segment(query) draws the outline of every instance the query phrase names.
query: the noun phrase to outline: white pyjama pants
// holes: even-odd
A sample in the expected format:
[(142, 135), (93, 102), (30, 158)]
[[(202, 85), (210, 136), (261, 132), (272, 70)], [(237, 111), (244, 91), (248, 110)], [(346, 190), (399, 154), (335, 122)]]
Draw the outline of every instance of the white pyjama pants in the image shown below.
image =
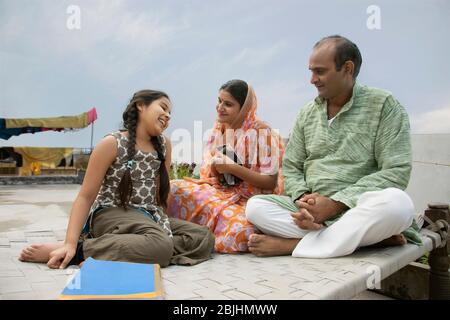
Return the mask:
[(375, 244), (394, 235), (399, 234), (408, 228), (412, 223), (415, 215), (412, 200), (404, 191), (394, 188), (389, 188), (379, 191), (367, 192), (361, 195), (355, 208), (350, 209), (336, 222), (319, 230), (304, 230), (298, 227), (294, 222), (290, 211), (273, 202), (264, 199), (250, 198), (246, 206), (246, 217), (252, 223), (262, 232), (269, 235), (286, 238), (297, 238), (301, 239), (292, 254), (293, 257), (314, 258), (328, 258), (348, 255), (352, 253), (359, 247)]

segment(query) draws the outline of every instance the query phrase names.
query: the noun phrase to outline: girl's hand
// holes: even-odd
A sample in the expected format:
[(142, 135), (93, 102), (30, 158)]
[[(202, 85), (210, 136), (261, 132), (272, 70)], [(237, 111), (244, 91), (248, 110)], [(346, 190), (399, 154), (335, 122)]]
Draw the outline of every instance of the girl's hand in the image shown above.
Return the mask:
[(64, 246), (53, 251), (49, 254), (50, 258), (47, 264), (49, 268), (56, 269), (62, 269), (66, 268), (68, 264), (75, 255), (77, 247), (75, 243), (75, 245), (69, 244), (64, 244)]

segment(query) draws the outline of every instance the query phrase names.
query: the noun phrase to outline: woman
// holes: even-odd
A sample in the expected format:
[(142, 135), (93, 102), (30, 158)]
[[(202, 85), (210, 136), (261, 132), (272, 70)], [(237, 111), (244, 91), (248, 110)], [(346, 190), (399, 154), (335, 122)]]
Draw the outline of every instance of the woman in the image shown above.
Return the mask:
[(194, 179), (186, 178), (172, 181), (167, 210), (169, 216), (208, 226), (215, 236), (215, 251), (222, 253), (248, 252), (247, 243), (250, 235), (256, 232), (253, 225), (245, 219), (245, 204), (252, 195), (261, 194), (281, 193), (282, 185), (280, 169), (284, 148), (282, 138), (256, 116), (257, 104), (256, 97), (252, 87), (242, 80), (231, 80), (223, 85), (220, 89), (216, 108), (217, 118), (211, 135), (208, 140), (200, 172), (200, 179)]

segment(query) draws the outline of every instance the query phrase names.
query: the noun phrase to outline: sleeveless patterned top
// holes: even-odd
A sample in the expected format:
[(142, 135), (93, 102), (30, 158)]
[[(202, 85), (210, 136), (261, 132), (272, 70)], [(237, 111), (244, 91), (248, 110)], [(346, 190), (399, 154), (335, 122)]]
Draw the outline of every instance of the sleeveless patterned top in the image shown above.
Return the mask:
[[(137, 149), (131, 165), (132, 194), (130, 198), (129, 207), (137, 209), (150, 216), (156, 222), (171, 236), (172, 236), (169, 220), (162, 207), (158, 205), (157, 201), (159, 170), (161, 164), (156, 151), (152, 152), (144, 152)], [(120, 132), (116, 132), (109, 134), (116, 138), (118, 148), (117, 157), (107, 171), (96, 199), (91, 209), (91, 213), (101, 207), (120, 207), (120, 199), (118, 195), (118, 186), (127, 167), (128, 159), (127, 144), (128, 146), (128, 138)], [(164, 135), (158, 137), (161, 143), (164, 157), (166, 156), (166, 143)]]

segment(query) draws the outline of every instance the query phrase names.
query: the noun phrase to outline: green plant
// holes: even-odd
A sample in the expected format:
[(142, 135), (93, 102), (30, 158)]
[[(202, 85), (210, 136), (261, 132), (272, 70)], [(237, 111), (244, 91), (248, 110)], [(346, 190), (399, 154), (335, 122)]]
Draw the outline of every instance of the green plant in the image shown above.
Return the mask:
[(180, 163), (175, 162), (171, 164), (169, 175), (170, 179), (181, 179), (184, 177), (199, 178), (197, 177), (199, 176), (194, 174), (194, 170), (197, 164), (193, 163), (189, 164), (184, 162)]

